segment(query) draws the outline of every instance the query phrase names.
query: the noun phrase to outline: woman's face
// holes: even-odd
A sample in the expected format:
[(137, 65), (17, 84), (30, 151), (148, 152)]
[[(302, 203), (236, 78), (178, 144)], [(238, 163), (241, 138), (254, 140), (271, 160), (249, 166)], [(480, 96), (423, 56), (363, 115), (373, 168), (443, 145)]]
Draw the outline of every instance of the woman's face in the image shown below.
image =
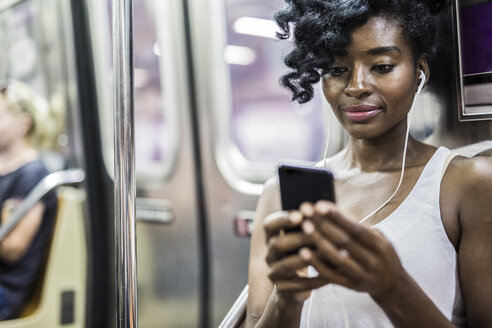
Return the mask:
[(411, 107), (416, 90), (421, 68), (428, 77), (428, 68), (424, 58), (416, 65), (409, 43), (404, 37), (402, 29), (392, 21), (382, 17), (376, 16), (369, 19), (367, 23), (353, 30), (350, 45), (345, 49), (335, 52), (335, 60), (329, 74), (323, 77), (323, 92), (339, 121), (351, 136), (358, 139), (371, 139), (379, 137), (393, 128), (405, 123), (406, 115)]

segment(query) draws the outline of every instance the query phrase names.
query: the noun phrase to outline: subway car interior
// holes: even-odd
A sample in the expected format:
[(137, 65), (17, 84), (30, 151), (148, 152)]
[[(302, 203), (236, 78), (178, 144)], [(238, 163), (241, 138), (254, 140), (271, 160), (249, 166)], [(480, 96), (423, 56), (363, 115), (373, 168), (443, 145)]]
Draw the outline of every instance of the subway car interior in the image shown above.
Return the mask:
[[(134, 210), (136, 222), (136, 306), (139, 327), (218, 327), (247, 284), (251, 226), (257, 202), (266, 180), (273, 175), (279, 162), (289, 160), (313, 165), (323, 158), (326, 139), (328, 157), (338, 152), (347, 144), (347, 137), (317, 86), (313, 101), (303, 105), (291, 101), (289, 93), (278, 83), (286, 69), (282, 59), (289, 49), (291, 40), (278, 42), (273, 14), (285, 4), (282, 0), (133, 0), (133, 85), (136, 195)], [(57, 150), (42, 152), (42, 159), (58, 181), (44, 181), (45, 193), (56, 187), (58, 202), (55, 227), (47, 255), (33, 291), (18, 317), (0, 322), (0, 327), (119, 327), (116, 273), (120, 270), (115, 261), (119, 240), (115, 235), (115, 180), (113, 69), (114, 20), (117, 14), (112, 0), (0, 0), (0, 81), (21, 80), (62, 113), (62, 132), (57, 136)], [(428, 85), (417, 100), (410, 130), (412, 137), (436, 146), (446, 146), (468, 157), (492, 155), (492, 2), (485, 0), (452, 0), (441, 14), (435, 53), (429, 60), (432, 73)], [(32, 198), (30, 206), (36, 203), (34, 191), (24, 202)], [(40, 185), (37, 200), (44, 196)], [(0, 241), (5, 236), (2, 223)]]

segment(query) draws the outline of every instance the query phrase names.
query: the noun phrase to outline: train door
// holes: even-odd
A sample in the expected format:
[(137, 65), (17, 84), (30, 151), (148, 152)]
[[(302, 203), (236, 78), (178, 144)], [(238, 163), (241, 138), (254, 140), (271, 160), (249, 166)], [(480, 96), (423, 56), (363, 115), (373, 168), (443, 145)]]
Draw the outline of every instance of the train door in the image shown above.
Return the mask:
[[(134, 5), (134, 26), (135, 130), (137, 197), (136, 206), (137, 232), (138, 310), (139, 325), (143, 327), (192, 327), (205, 326), (207, 311), (203, 308), (208, 303), (206, 297), (206, 247), (202, 246), (204, 238), (201, 227), (202, 216), (199, 208), (194, 144), (192, 138), (192, 119), (189, 107), (189, 95), (186, 62), (186, 43), (183, 7), (180, 1), (135, 0)], [(87, 1), (99, 103), (104, 159), (107, 173), (112, 177), (113, 171), (112, 95), (111, 30), (111, 1)]]

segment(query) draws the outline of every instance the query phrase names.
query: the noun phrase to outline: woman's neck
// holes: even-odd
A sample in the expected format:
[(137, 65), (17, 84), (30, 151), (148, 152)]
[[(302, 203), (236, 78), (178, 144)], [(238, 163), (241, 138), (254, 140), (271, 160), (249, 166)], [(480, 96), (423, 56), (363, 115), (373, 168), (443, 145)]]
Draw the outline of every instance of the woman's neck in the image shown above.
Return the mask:
[[(401, 169), (403, 154), (405, 148), (406, 132), (406, 124), (402, 124), (389, 131), (382, 136), (374, 139), (369, 140), (350, 138), (348, 148), (344, 158), (346, 165), (350, 168), (356, 167), (365, 172), (385, 171), (389, 171)], [(409, 164), (416, 155), (416, 149), (421, 143), (409, 136), (408, 139), (406, 163)]]
[(38, 158), (38, 154), (37, 150), (33, 147), (25, 140), (21, 140), (13, 144), (8, 147), (8, 148), (0, 150), (0, 176), (14, 171), (25, 164)]

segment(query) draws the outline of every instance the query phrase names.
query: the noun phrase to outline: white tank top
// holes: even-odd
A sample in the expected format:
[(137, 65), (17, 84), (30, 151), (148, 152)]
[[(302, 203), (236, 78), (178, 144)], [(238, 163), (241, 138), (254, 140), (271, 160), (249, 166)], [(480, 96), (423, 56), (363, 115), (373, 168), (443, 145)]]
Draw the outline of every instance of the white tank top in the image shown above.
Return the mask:
[[(395, 248), (404, 268), (446, 317), (461, 326), (464, 317), (457, 274), (457, 254), (447, 236), (442, 223), (439, 199), (441, 180), (447, 164), (446, 160), (451, 153), (447, 148), (440, 147), (425, 166), (416, 184), (407, 197), (394, 212), (373, 227), (382, 232)], [(379, 328), (393, 326), (382, 309), (377, 305), (367, 293), (358, 292), (336, 285), (329, 284), (314, 291), (309, 299), (305, 301), (302, 311), (300, 327), (308, 327), (308, 317), (310, 328), (321, 327), (346, 327), (345, 312), (350, 327)]]

